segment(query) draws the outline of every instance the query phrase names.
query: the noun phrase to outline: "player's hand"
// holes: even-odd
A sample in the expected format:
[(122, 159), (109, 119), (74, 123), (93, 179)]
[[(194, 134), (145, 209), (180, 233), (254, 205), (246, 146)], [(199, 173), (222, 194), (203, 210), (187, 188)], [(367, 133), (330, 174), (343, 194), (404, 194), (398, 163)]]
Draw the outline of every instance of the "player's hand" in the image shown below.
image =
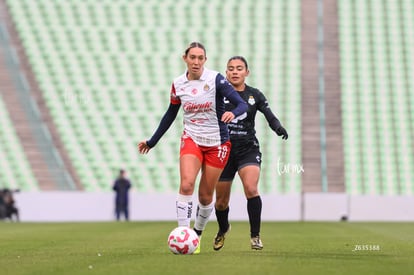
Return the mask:
[(226, 112), (222, 115), (221, 120), (222, 122), (226, 123), (230, 123), (235, 117), (235, 115), (231, 112), (227, 111), (229, 112)]
[(288, 138), (288, 134), (285, 128), (281, 126), (276, 130), (276, 132), (278, 136), (282, 136), (282, 139), (287, 140)]
[(142, 154), (146, 154), (150, 151), (151, 147), (148, 146), (146, 142), (146, 140), (139, 142), (137, 146), (138, 148), (139, 153)]

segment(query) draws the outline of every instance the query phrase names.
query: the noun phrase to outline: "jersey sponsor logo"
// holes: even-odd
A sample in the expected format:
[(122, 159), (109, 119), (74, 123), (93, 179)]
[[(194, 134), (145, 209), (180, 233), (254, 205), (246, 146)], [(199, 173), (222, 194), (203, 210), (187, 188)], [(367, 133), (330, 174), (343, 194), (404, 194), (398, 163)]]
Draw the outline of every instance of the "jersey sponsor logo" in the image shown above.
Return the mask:
[(224, 96), (223, 100), (225, 104), (229, 104), (231, 102), (225, 97)]
[(243, 129), (244, 127), (244, 125), (239, 124), (229, 123), (228, 126), (229, 129)]
[(196, 93), (197, 95), (198, 91), (195, 87), (193, 90), (192, 88), (191, 94), (195, 95)]
[(232, 130), (228, 133), (231, 135), (247, 135), (247, 131), (240, 131)]
[(206, 119), (202, 118), (204, 119), (190, 119), (190, 122), (194, 124), (202, 124), (206, 121), (208, 120)]
[(212, 110), (212, 108), (211, 108), (213, 104), (212, 102), (198, 103), (186, 102), (183, 107), (184, 111), (190, 113), (195, 113), (208, 112)]
[(253, 96), (249, 96), (248, 102), (250, 105), (254, 105), (255, 104), (255, 100)]
[(247, 113), (246, 112), (234, 118), (231, 122), (232, 123), (236, 124), (237, 122), (246, 118), (247, 117)]

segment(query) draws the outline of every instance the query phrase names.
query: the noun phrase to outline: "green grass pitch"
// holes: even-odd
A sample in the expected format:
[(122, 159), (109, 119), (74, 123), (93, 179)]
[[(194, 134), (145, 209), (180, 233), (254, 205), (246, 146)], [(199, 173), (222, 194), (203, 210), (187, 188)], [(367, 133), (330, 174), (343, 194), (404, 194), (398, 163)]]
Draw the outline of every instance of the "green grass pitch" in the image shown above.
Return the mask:
[(249, 244), (249, 228), (247, 222), (233, 222), (231, 231), (226, 240), (224, 248), (217, 252), (212, 249), (212, 241), (217, 229), (216, 223), (211, 221), (204, 232), (201, 244), (201, 255), (174, 255), (167, 249), (167, 234), (176, 226), (176, 222), (126, 222), (78, 223), (0, 223), (0, 274), (118, 274), (244, 274), (414, 274), (414, 223), (372, 223), (334, 222), (330, 223), (316, 222), (263, 222), (262, 227), (262, 239), (265, 248), (261, 251), (251, 251)]

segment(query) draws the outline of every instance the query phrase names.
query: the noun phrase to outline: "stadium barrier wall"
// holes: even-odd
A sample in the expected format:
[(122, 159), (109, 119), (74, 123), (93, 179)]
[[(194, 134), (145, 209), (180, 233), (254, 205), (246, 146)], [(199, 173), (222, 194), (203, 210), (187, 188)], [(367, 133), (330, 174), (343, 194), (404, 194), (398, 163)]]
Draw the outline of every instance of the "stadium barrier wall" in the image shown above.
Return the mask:
[[(263, 206), (262, 221), (338, 221), (345, 217), (348, 221), (414, 221), (414, 198), (409, 196), (401, 196), (351, 195), (340, 193), (310, 193), (306, 194), (293, 194), (289, 195), (271, 194), (262, 195)], [(23, 192), (15, 194), (16, 205), (19, 209), (21, 221), (26, 222), (73, 222), (114, 221), (114, 193), (96, 193), (72, 191), (64, 192), (45, 192), (27, 193)], [(145, 194), (130, 192), (130, 221), (172, 221), (176, 220), (175, 205), (176, 194)], [(230, 203), (230, 219), (236, 221), (247, 221), (246, 200), (242, 194), (233, 194)], [(210, 219), (215, 219), (214, 213)], [(196, 196), (193, 202), (197, 202)]]

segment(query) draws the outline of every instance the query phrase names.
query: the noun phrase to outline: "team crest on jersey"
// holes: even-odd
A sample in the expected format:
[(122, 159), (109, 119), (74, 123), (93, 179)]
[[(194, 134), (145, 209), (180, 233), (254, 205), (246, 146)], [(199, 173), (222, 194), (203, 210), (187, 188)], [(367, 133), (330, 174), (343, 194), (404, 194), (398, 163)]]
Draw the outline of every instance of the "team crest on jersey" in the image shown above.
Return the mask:
[(203, 89), (204, 91), (208, 91), (210, 88), (208, 84), (205, 84)]
[(250, 105), (254, 105), (255, 104), (255, 100), (253, 96), (249, 96), (248, 102)]

